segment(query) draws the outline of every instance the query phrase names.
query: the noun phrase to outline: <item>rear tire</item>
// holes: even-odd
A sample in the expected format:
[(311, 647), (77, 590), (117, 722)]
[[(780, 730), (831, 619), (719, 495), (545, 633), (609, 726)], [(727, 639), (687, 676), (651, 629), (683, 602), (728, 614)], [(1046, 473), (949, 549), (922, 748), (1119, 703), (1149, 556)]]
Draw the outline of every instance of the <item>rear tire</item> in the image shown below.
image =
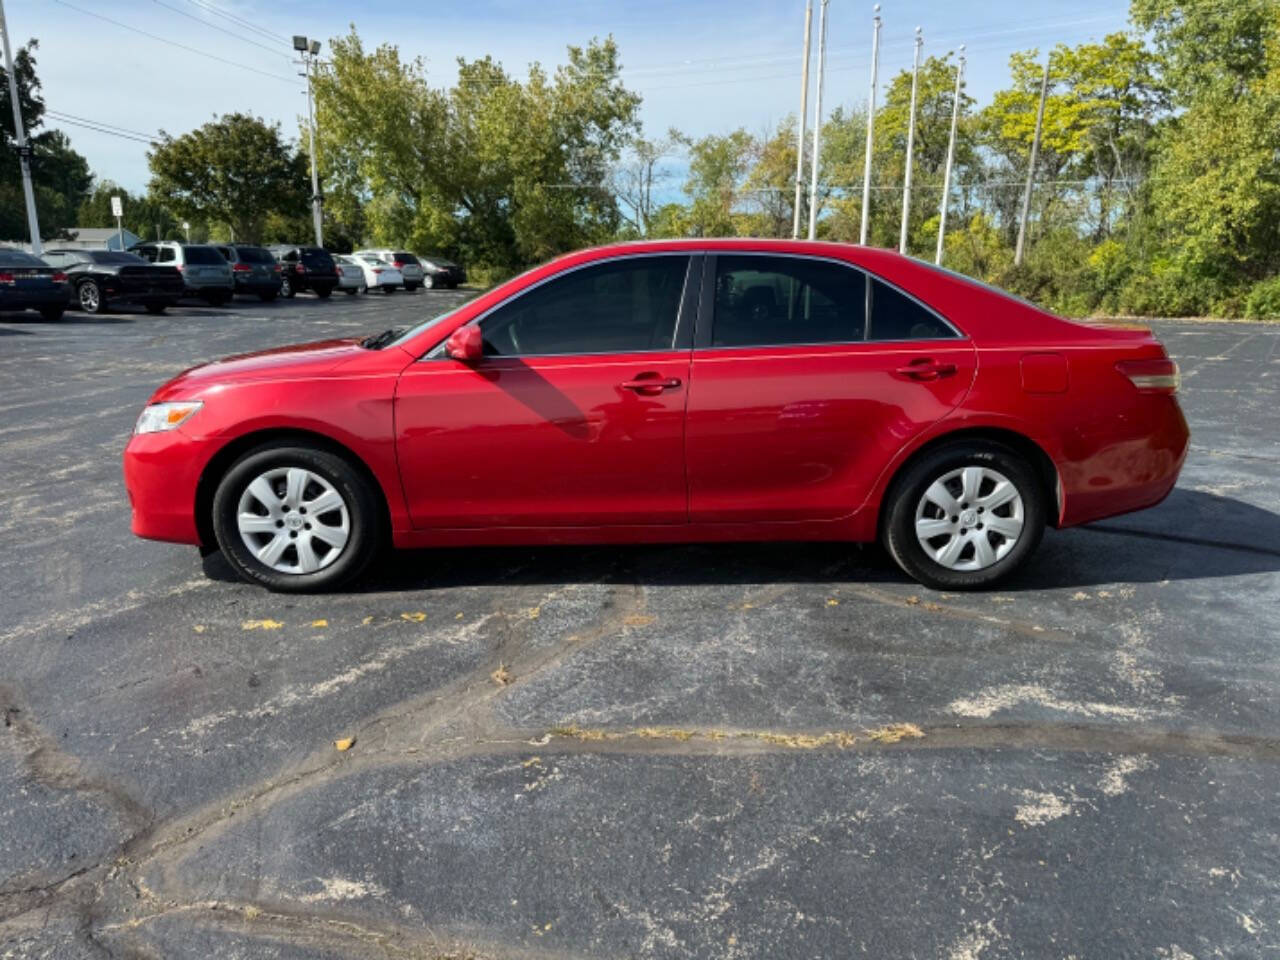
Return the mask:
[(97, 281), (88, 279), (81, 282), (76, 290), (78, 304), (83, 312), (92, 315), (97, 315), (107, 312), (107, 301), (105, 295)]
[(231, 295), (226, 293), (208, 294), (204, 298), (209, 305), (215, 307), (222, 307), (231, 299)]
[(282, 277), (280, 295), (287, 299), (291, 299), (295, 297), (296, 293), (290, 279), (286, 275)]
[(424, 277), (423, 284), (424, 288), (429, 290), (434, 288), (436, 285), (434, 278), (429, 274)]
[(357, 288), (348, 287), (343, 289), (346, 295), (352, 296), (357, 293)]
[[(216, 540), (225, 557), (244, 578), (278, 592), (306, 592), (331, 590), (359, 576), (377, 554), (382, 538), (378, 496), (365, 476), (345, 459), (326, 450), (305, 446), (265, 445), (249, 452), (236, 462), (218, 484), (213, 501), (213, 526)], [(306, 504), (319, 504), (321, 496), (339, 505), (306, 514)], [(258, 498), (254, 491), (262, 492), (270, 502)], [(302, 573), (308, 565), (320, 567)], [(345, 533), (340, 546), (332, 546)], [(295, 485), (293, 477), (305, 478)]]
[(168, 305), (164, 303), (145, 303), (144, 307), (147, 313), (154, 315), (161, 315), (165, 313)]
[(47, 322), (56, 322), (62, 319), (65, 312), (65, 307), (52, 307), (50, 308), (41, 308), (39, 312), (43, 320)]
[(902, 570), (926, 586), (940, 590), (966, 590), (987, 587), (1009, 576), (1034, 552), (1042, 537), (1047, 515), (1047, 497), (1036, 469), (1014, 450), (997, 442), (959, 441), (938, 448), (908, 466), (893, 483), (887, 496), (882, 531), (884, 546)]
[(263, 293), (257, 294), (261, 302), (271, 302), (277, 299), (278, 294), (275, 292), (270, 292), (268, 293)]
[(314, 293), (321, 299), (325, 299), (329, 298), (332, 292), (332, 288), (326, 287), (316, 287)]

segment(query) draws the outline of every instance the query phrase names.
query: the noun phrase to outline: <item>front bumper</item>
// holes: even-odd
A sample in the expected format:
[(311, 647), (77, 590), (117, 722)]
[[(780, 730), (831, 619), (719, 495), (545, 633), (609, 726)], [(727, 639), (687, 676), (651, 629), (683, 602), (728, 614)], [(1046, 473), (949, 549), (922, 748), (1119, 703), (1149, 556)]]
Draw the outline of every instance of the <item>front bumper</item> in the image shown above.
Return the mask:
[(126, 446), (123, 457), (124, 479), (130, 502), (132, 532), (139, 537), (199, 546), (200, 538), (196, 521), (196, 493), (199, 479), (207, 460), (205, 446), (177, 429), (158, 433), (134, 435)]

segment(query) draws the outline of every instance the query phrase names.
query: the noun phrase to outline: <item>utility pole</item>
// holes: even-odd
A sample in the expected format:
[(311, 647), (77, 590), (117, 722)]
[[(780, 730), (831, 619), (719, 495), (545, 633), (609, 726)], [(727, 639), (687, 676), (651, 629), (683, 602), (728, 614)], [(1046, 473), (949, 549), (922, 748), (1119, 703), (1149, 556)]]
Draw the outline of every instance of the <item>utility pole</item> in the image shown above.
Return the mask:
[(315, 139), (315, 126), (312, 90), (312, 66), (321, 46), (318, 40), (309, 40), (304, 36), (294, 35), (293, 40), (294, 49), (300, 53), (306, 81), (306, 90), (308, 114), (308, 127), (310, 150), (310, 167), (312, 186), (312, 210), (316, 245), (323, 248), (322, 215), (322, 199), (319, 188)]
[(827, 31), (827, 12), (829, 0), (821, 0), (817, 73), (817, 86), (815, 98), (815, 117), (813, 135), (813, 155), (811, 159), (811, 184), (809, 202), (809, 215), (808, 238), (812, 242), (816, 237), (816, 224), (818, 209), (818, 189), (822, 119), (822, 100), (825, 76), (825, 58)]
[(810, 53), (812, 28), (813, 0), (806, 0), (804, 35), (804, 49), (802, 63), (801, 103), (799, 113), (797, 143), (797, 153), (793, 218), (793, 239), (798, 239), (800, 234), (801, 206), (803, 187), (803, 153), (806, 134)]
[(915, 39), (908, 136), (906, 151), (904, 187), (899, 249), (899, 253), (905, 255), (907, 252), (914, 145), (918, 96), (918, 77), (921, 51), (923, 43), (922, 28), (918, 25), (915, 30)]
[(0, 33), (3, 37), (3, 50), (14, 121), (15, 140), (18, 150), (32, 252), (37, 257), (43, 253), (30, 168), (31, 149), (27, 142), (21, 112), (15, 65), (11, 51), (10, 38), (4, 13), (3, 4), (0, 0)]
[(1015, 266), (1020, 266), (1023, 259), (1025, 243), (1035, 171), (1037, 163), (1049, 82), (1051, 55), (1046, 57), (1041, 91), (1025, 189), (1023, 197), (1014, 261)]
[(871, 77), (867, 119), (867, 130), (865, 154), (863, 194), (861, 216), (860, 243), (865, 246), (868, 239), (874, 124), (879, 56), (879, 44), (882, 22), (879, 12), (881, 8), (877, 3), (874, 7)]
[(965, 45), (960, 45), (956, 74), (956, 82), (953, 100), (953, 113), (951, 122), (949, 143), (945, 167), (943, 191), (940, 209), (940, 223), (935, 260), (935, 264), (940, 266), (943, 260), (944, 242), (949, 201), (951, 178), (954, 160), (965, 62)]

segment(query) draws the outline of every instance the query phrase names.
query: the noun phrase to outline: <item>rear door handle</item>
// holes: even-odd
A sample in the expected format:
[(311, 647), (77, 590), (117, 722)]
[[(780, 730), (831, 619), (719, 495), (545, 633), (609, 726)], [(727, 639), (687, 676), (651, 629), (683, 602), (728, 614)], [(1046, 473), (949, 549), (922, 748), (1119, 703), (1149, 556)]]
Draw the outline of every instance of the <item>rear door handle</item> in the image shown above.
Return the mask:
[(920, 358), (904, 366), (897, 368), (896, 373), (907, 378), (919, 381), (930, 381), (953, 375), (958, 371), (956, 365), (952, 363), (940, 363), (930, 358)]
[(642, 374), (635, 379), (623, 382), (619, 386), (623, 389), (631, 390), (639, 394), (650, 396), (660, 395), (664, 390), (677, 389), (683, 384), (679, 378), (661, 378), (655, 374), (646, 376)]

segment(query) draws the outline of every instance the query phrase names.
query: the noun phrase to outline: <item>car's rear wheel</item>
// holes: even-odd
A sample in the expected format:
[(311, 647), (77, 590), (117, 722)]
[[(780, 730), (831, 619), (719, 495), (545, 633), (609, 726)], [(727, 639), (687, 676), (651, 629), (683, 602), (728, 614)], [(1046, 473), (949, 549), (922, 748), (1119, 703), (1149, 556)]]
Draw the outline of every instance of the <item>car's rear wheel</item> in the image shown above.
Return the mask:
[(168, 305), (167, 303), (161, 302), (148, 302), (143, 305), (147, 313), (154, 315), (160, 315), (164, 313)]
[(424, 287), (429, 290), (434, 288), (436, 284), (434, 277), (428, 274), (424, 277), (423, 284)]
[(43, 320), (47, 322), (55, 322), (60, 320), (63, 316), (65, 311), (65, 307), (55, 307), (41, 308), (39, 312)]
[(227, 293), (215, 293), (206, 295), (205, 299), (208, 304), (215, 307), (220, 307), (225, 305), (231, 298), (231, 294)]
[(368, 480), (344, 458), (325, 450), (303, 446), (266, 446), (250, 452), (236, 462), (219, 483), (213, 500), (213, 526), (218, 545), (233, 567), (247, 579), (281, 592), (317, 591), (335, 588), (360, 574), (376, 554), (380, 539), (378, 500)]
[(106, 312), (107, 306), (106, 298), (96, 280), (89, 279), (81, 282), (77, 289), (77, 297), (80, 308), (86, 313), (95, 315)]
[(316, 287), (314, 291), (317, 296), (322, 299), (326, 299), (332, 294), (332, 288), (328, 287)]
[(269, 302), (274, 301), (277, 297), (277, 292), (265, 292), (257, 294), (261, 302)]
[(291, 281), (287, 275), (282, 277), (280, 295), (288, 299), (292, 299), (296, 292)]
[(922, 583), (936, 589), (974, 589), (991, 585), (1012, 573), (1039, 545), (1046, 519), (1046, 494), (1034, 467), (1012, 449), (996, 442), (960, 442), (938, 448), (907, 467), (890, 489), (882, 535), (886, 547), (902, 570)]
[(415, 292), (418, 288), (420, 284), (414, 283), (407, 283), (403, 286), (406, 292)]

